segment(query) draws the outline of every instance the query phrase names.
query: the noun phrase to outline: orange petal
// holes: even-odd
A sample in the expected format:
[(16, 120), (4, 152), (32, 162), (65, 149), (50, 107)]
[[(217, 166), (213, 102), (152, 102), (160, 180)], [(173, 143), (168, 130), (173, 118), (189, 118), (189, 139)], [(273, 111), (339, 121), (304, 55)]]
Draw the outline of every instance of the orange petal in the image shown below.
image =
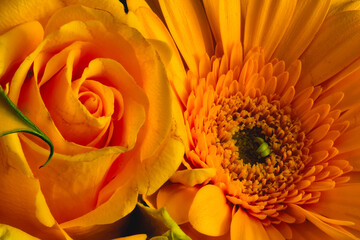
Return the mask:
[(312, 1), (297, 1), (297, 3), (293, 18), (291, 20), (289, 27), (286, 32), (274, 54), (273, 57), (284, 60), (288, 64), (289, 64), (298, 59), (312, 40), (320, 27), (325, 18), (330, 2), (329, 0), (316, 0)]
[(109, 168), (116, 157), (126, 150), (119, 147), (112, 147), (91, 151), (86, 153), (69, 156), (55, 153), (53, 157), (54, 163), (45, 171), (39, 168), (42, 159), (46, 158), (48, 151), (41, 147), (25, 136), (21, 136), (25, 155), (34, 174), (40, 181), (44, 195), (51, 210), (53, 215), (58, 222), (63, 222), (80, 216), (92, 210), (96, 204), (98, 191), (103, 183), (104, 177)]
[(260, 221), (248, 215), (244, 210), (240, 209), (235, 213), (231, 222), (231, 239), (248, 240), (256, 239), (260, 239), (269, 240), (269, 237), (264, 227)]
[(219, 21), (220, 27), (221, 41), (224, 51), (224, 53), (230, 55), (232, 48), (236, 44), (241, 42), (241, 5), (240, 1), (234, 0), (229, 1), (220, 1), (219, 6)]
[[(15, 134), (0, 137), (0, 160), (2, 167), (0, 170), (0, 199), (0, 222), (22, 230), (33, 236), (43, 239), (49, 238), (62, 240), (69, 239), (66, 234), (60, 229), (50, 211), (43, 195), (40, 186), (39, 180), (34, 177), (27, 163), (20, 144), (18, 136)], [(27, 239), (20, 237), (14, 237), (13, 239)], [(10, 235), (17, 233), (11, 231)]]
[[(25, 57), (33, 51), (42, 40), (44, 34), (42, 26), (39, 22), (34, 21), (32, 22), (25, 23), (15, 27), (2, 35), (0, 35), (0, 79), (6, 73), (11, 70), (12, 67), (15, 67), (23, 61)], [(1, 82), (5, 80), (0, 80)], [(26, 44), (22, 43), (26, 42)]]
[(203, 168), (199, 169), (196, 169), (180, 170), (176, 172), (175, 173), (169, 180), (175, 183), (180, 183), (186, 186), (194, 186), (198, 184), (201, 184), (207, 181), (216, 174), (216, 169), (212, 168)]
[[(311, 205), (310, 210), (317, 213), (329, 218), (338, 219), (354, 222), (356, 224), (353, 226), (349, 226), (355, 229), (359, 229), (360, 225), (360, 218), (358, 213), (360, 212), (360, 204), (358, 200), (360, 196), (360, 183), (348, 183), (346, 184), (340, 185), (332, 190), (323, 192), (321, 197), (319, 203)], [(338, 209), (335, 211), (329, 211), (329, 209)]]
[(177, 94), (180, 98), (183, 104), (186, 104), (189, 93), (189, 88), (188, 83), (185, 82), (186, 78), (186, 75), (184, 67), (178, 51), (174, 42), (165, 26), (161, 21), (150, 9), (143, 7), (137, 9), (135, 13), (140, 20), (143, 25), (145, 32), (143, 33), (146, 38), (152, 39), (156, 39), (164, 42), (171, 47), (172, 51), (172, 55), (169, 63), (166, 64), (166, 68), (170, 75), (169, 78)]
[(197, 1), (161, 1), (159, 2), (168, 27), (177, 45), (189, 68), (192, 72), (197, 73), (200, 60), (203, 55), (207, 53), (209, 56), (213, 55), (214, 50), (210, 28), (201, 2)]
[[(329, 18), (325, 21), (314, 39), (307, 49), (301, 57), (302, 65), (302, 79), (298, 83), (297, 90), (300, 90), (310, 86), (317, 86), (336, 74), (358, 58), (360, 53), (360, 47), (358, 43), (360, 42), (360, 11), (350, 11), (337, 14)], [(333, 39), (330, 42), (329, 39)]]
[(157, 196), (157, 208), (162, 208), (160, 207), (165, 206), (172, 219), (178, 224), (182, 224), (190, 221), (188, 217), (190, 207), (196, 194), (198, 190), (197, 188), (187, 187), (177, 184), (171, 184), (161, 188)]
[[(25, 0), (15, 1), (9, 0), (5, 0), (0, 2), (0, 35), (17, 25), (35, 20), (38, 20), (45, 25), (45, 21), (50, 16), (58, 9), (64, 6), (64, 4), (62, 1), (54, 0), (46, 1), (46, 2), (39, 0), (33, 0), (29, 1)], [(33, 10), (36, 9), (36, 11)]]
[(200, 189), (196, 195), (192, 204), (190, 208), (189, 215), (189, 220), (191, 224), (195, 229), (201, 233), (211, 236), (219, 236), (223, 235), (228, 232), (230, 228), (231, 218), (231, 208), (227, 203), (226, 198), (224, 194), (221, 189), (213, 185), (206, 185)]
[(109, 224), (114, 222), (122, 218), (127, 215), (135, 208), (137, 201), (138, 193), (136, 187), (136, 183), (131, 180), (128, 181), (123, 183), (123, 185), (118, 188), (111, 197), (111, 198), (102, 204), (98, 206), (93, 210), (77, 218), (61, 224), (64, 229), (74, 227), (78, 227), (78, 229), (84, 228), (85, 230), (88, 226)]
[(355, 239), (355, 236), (348, 232), (342, 230), (332, 225), (325, 222), (320, 219), (310, 211), (308, 211), (305, 209), (296, 205), (293, 206), (296, 208), (304, 214), (308, 221), (312, 223), (318, 228), (328, 235), (335, 239), (342, 239), (346, 240), (347, 239), (352, 240), (350, 239)]
[(244, 51), (245, 55), (254, 47), (259, 47), (263, 48), (267, 61), (271, 57), (283, 36), (290, 22), (296, 6), (296, 1), (272, 1), (257, 0), (253, 1), (249, 1), (247, 8), (244, 33)]

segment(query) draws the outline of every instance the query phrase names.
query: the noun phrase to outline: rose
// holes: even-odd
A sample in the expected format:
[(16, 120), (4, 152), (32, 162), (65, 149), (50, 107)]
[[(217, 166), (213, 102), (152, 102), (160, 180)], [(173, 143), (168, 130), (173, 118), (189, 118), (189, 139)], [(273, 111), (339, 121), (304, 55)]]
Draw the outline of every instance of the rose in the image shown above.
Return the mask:
[[(55, 153), (50, 163), (39, 170), (49, 153), (47, 146), (37, 138), (24, 134), (7, 136), (0, 139), (1, 171), (0, 191), (2, 196), (0, 222), (14, 227), (36, 237), (54, 239), (65, 239), (66, 232), (71, 236), (91, 236), (91, 226), (111, 224), (128, 214), (135, 206), (138, 194), (150, 194), (156, 191), (175, 171), (181, 160), (183, 147), (176, 134), (176, 126), (172, 125), (171, 94), (163, 64), (151, 44), (134, 27), (137, 21), (131, 21), (132, 15), (126, 15), (120, 1), (39, 1), (33, 0), (24, 2), (20, 1), (3, 1), (0, 5), (0, 50), (2, 59), (0, 67), (0, 82), (3, 87), (9, 83), (9, 97), (22, 112), (50, 138), (54, 145)], [(117, 236), (113, 231), (109, 236)]]

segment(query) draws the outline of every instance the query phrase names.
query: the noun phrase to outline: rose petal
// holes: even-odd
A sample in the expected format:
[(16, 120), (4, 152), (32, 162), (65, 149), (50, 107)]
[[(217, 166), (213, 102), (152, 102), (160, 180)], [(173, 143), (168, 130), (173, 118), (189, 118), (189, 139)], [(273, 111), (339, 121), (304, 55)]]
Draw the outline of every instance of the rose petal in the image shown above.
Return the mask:
[[(21, 63), (25, 57), (33, 51), (42, 40), (44, 34), (42, 26), (39, 22), (34, 21), (32, 22), (25, 23), (15, 27), (2, 35), (0, 35), (0, 78), (6, 73), (11, 70), (11, 68), (15, 67)], [(4, 82), (5, 79), (0, 80), (0, 83)]]
[[(63, 1), (54, 0), (50, 0), (45, 2), (40, 0), (22, 0), (16, 1), (8, 0), (4, 0), (0, 2), (0, 34), (8, 30), (17, 25), (35, 20), (38, 20), (42, 23), (46, 22), (49, 16), (55, 12), (58, 9), (64, 6)], [(36, 11), (33, 10), (36, 9)]]
[(23, 149), (34, 174), (39, 180), (47, 202), (51, 210), (53, 215), (59, 223), (78, 217), (94, 209), (97, 201), (97, 195), (100, 188), (103, 183), (106, 173), (117, 156), (126, 150), (119, 147), (110, 147), (85, 153), (68, 156), (55, 153), (52, 160), (53, 165), (47, 165), (45, 170), (38, 168), (41, 160), (48, 154), (46, 150), (36, 144), (26, 136), (22, 136)]
[(19, 140), (16, 134), (12, 134), (0, 138), (0, 160), (2, 168), (0, 170), (0, 199), (0, 222), (22, 230), (36, 237), (42, 239), (51, 237), (53, 239), (68, 239), (67, 235), (61, 230), (50, 212), (40, 188), (39, 180), (34, 178), (23, 154)]

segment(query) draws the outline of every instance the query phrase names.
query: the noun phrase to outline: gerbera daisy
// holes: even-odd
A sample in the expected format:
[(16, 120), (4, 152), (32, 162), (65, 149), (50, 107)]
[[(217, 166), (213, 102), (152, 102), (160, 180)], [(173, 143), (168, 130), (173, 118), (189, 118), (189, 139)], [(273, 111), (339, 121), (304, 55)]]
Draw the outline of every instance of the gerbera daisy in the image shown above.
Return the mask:
[[(213, 0), (195, 1), (159, 0), (161, 11), (182, 58), (175, 53), (168, 66), (169, 76), (182, 108), (187, 137), (187, 150), (181, 166), (169, 182), (158, 191), (157, 195), (148, 197), (148, 201), (158, 208), (165, 206), (172, 217), (194, 239), (269, 239), (355, 239), (360, 236), (360, 142), (358, 138), (360, 131), (360, 100), (360, 20), (359, 1), (338, 1), (332, 2), (324, 0), (299, 1), (233, 0), (229, 1)], [(153, 32), (147, 32), (154, 38), (166, 40), (166, 35), (158, 20), (151, 20)], [(150, 14), (138, 8), (137, 16), (153, 18)]]

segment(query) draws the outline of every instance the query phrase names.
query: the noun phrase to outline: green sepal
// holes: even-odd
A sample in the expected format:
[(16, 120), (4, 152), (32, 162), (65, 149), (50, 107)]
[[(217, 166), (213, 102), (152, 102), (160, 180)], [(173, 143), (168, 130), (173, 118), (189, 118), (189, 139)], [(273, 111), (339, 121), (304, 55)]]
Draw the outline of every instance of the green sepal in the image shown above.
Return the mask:
[(23, 132), (25, 133), (29, 133), (38, 137), (44, 141), (48, 144), (50, 148), (50, 152), (49, 156), (47, 160), (44, 164), (40, 166), (40, 168), (45, 166), (50, 160), (54, 152), (54, 147), (50, 139), (29, 120), (15, 105), (7, 96), (0, 85), (0, 137), (8, 134), (15, 133)]
[(146, 206), (139, 202), (131, 215), (131, 219), (129, 225), (131, 230), (128, 235), (142, 234), (146, 234), (150, 240), (191, 240), (191, 238), (187, 236), (170, 216), (164, 206), (160, 209), (154, 209)]

